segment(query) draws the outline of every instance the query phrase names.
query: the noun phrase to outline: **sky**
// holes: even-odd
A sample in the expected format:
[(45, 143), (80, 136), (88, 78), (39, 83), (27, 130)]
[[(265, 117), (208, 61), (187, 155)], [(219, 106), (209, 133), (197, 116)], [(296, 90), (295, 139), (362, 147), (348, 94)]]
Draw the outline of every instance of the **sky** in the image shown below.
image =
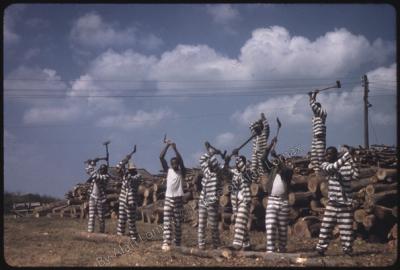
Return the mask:
[[(277, 152), (284, 153), (298, 148), (298, 155), (304, 155), (310, 150), (312, 113), (308, 103), (307, 92), (333, 85), (339, 79), (343, 87), (319, 93), (317, 99), (327, 111), (327, 145), (363, 145), (363, 95), (362, 76), (367, 75), (370, 89), (369, 132), (370, 144), (396, 145), (396, 17), (394, 7), (385, 4), (131, 4), (14, 4), (5, 8), (3, 31), (3, 95), (4, 189), (8, 191), (29, 192), (61, 197), (76, 184), (86, 179), (84, 160), (105, 155), (104, 141), (109, 140), (110, 164), (115, 165), (137, 145), (137, 150), (133, 158), (136, 165), (155, 174), (162, 168), (159, 159), (164, 134), (176, 143), (187, 167), (197, 167), (199, 157), (205, 150), (204, 144), (206, 140), (221, 149), (230, 152), (250, 136), (249, 124), (264, 112), (271, 125), (271, 139), (276, 133), (278, 116), (282, 124), (278, 139)], [(239, 152), (250, 158), (251, 143)], [(173, 152), (167, 152), (167, 159), (173, 156)]]

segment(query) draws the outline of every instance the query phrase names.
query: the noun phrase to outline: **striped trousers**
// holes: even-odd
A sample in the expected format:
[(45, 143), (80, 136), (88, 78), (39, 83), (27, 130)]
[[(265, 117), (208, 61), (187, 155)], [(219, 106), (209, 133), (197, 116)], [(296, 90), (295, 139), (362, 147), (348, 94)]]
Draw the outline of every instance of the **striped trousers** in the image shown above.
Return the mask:
[(325, 137), (319, 137), (313, 136), (311, 148), (311, 154), (310, 161), (312, 168), (315, 172), (319, 172), (320, 170), (320, 166), (324, 160), (325, 151), (326, 147), (326, 141)]
[(118, 222), (117, 231), (117, 235), (123, 235), (125, 231), (126, 221), (128, 221), (129, 236), (133, 239), (137, 241), (138, 235), (136, 227), (136, 218), (137, 220), (136, 213), (136, 201), (133, 205), (129, 205), (124, 201), (119, 201)]
[(88, 232), (94, 232), (95, 221), (95, 217), (96, 211), (99, 221), (99, 223), (100, 233), (104, 233), (105, 229), (104, 210), (104, 204), (100, 202), (100, 199), (96, 198), (95, 198), (91, 196), (89, 199), (89, 209), (88, 228)]
[(335, 223), (337, 223), (339, 228), (340, 238), (342, 246), (343, 251), (352, 251), (353, 235), (353, 211), (351, 206), (349, 206), (338, 204), (334, 204), (329, 201), (326, 207), (321, 225), (319, 236), (319, 240), (317, 246), (316, 245), (317, 250), (325, 251), (328, 247), (328, 245), (331, 239), (332, 233)]
[(234, 224), (234, 236), (233, 245), (237, 245), (243, 247), (249, 247), (250, 245), (250, 241), (248, 229), (247, 225), (248, 223), (250, 208), (250, 204), (247, 204), (243, 202), (236, 202), (235, 208), (233, 209), (235, 217)]
[(179, 197), (165, 197), (163, 217), (163, 244), (167, 244), (170, 245), (172, 241), (172, 236), (173, 226), (175, 229), (175, 237), (174, 241), (177, 246), (181, 245), (181, 241), (182, 231), (181, 226), (183, 222), (183, 200), (181, 196)]
[(198, 212), (199, 210), (198, 229), (198, 243), (199, 247), (204, 247), (205, 245), (206, 232), (207, 222), (211, 228), (213, 246), (216, 247), (220, 245), (220, 240), (218, 226), (218, 203), (205, 203), (203, 199), (200, 198)]
[(275, 252), (276, 248), (276, 237), (278, 234), (278, 243), (279, 251), (283, 252), (286, 250), (287, 236), (288, 223), (289, 213), (289, 207), (288, 200), (285, 200), (278, 197), (269, 196), (267, 205), (265, 218), (266, 234), (266, 248), (267, 252), (270, 251)]

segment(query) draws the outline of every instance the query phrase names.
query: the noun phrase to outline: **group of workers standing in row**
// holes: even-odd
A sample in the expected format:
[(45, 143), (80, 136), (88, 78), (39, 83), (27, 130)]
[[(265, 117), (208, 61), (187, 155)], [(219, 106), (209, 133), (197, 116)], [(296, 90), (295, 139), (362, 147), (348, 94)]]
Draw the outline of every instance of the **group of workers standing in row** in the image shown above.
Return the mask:
[[(277, 136), (273, 137), (268, 145), (270, 127), (267, 119), (262, 112), (261, 119), (249, 124), (253, 140), (251, 161), (249, 163), (245, 156), (239, 154), (240, 147), (233, 150), (228, 156), (205, 141), (206, 150), (199, 161), (203, 177), (201, 181), (202, 187), (198, 204), (198, 248), (206, 249), (206, 227), (211, 230), (213, 248), (219, 248), (221, 244), (218, 228), (218, 204), (223, 174), (228, 174), (232, 180), (230, 184), (234, 232), (231, 248), (235, 250), (251, 250), (249, 233), (247, 225), (250, 214), (251, 197), (250, 192), (251, 183), (258, 182), (262, 174), (267, 175), (269, 180), (266, 188), (268, 199), (265, 215), (266, 241), (266, 252), (286, 252), (289, 211), (288, 195), (293, 172), (284, 156), (276, 153)], [(317, 90), (308, 93), (313, 116), (312, 122), (313, 134), (311, 149), (311, 166), (316, 174), (323, 175), (328, 181), (328, 200), (321, 225), (316, 251), (322, 256), (327, 249), (334, 225), (338, 223), (343, 252), (347, 254), (352, 254), (353, 232), (353, 215), (350, 182), (358, 178), (359, 172), (353, 157), (354, 149), (344, 146), (340, 157), (337, 149), (331, 146), (326, 149), (326, 112), (316, 100)], [(161, 164), (166, 176), (166, 189), (164, 205), (162, 251), (171, 250), (172, 242), (179, 247), (182, 241), (183, 206), (183, 180), (187, 174), (183, 159), (174, 142), (164, 139), (165, 146), (160, 155)], [(123, 236), (127, 220), (131, 240), (138, 241), (136, 225), (136, 204), (138, 187), (142, 180), (129, 154), (125, 159), (118, 163), (117, 169), (122, 181), (119, 203), (117, 234)], [(96, 171), (96, 160), (90, 160), (86, 169), (89, 175), (90, 189), (88, 232), (94, 232), (94, 218), (97, 211), (101, 233), (105, 232), (104, 221), (105, 185), (112, 176), (107, 172), (108, 167), (103, 163)], [(170, 147), (175, 151), (175, 157), (171, 158), (169, 166), (164, 157)], [(235, 164), (232, 169), (229, 165), (233, 157)]]

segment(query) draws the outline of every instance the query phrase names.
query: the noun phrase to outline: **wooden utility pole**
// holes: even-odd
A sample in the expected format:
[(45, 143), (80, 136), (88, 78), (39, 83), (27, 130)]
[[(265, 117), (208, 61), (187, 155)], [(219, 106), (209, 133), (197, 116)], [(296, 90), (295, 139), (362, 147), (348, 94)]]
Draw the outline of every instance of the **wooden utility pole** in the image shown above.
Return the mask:
[(368, 101), (369, 84), (368, 80), (367, 75), (364, 75), (362, 78), (362, 84), (364, 88), (364, 98), (363, 96), (364, 102), (364, 147), (367, 149), (369, 149), (369, 135), (368, 116), (368, 109), (371, 105)]

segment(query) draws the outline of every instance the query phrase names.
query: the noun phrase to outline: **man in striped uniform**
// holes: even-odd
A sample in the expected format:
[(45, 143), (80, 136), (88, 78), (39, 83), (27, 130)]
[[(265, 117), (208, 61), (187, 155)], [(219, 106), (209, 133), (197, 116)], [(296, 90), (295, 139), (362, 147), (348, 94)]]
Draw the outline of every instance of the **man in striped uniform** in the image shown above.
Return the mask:
[[(293, 170), (285, 165), (285, 158), (281, 155), (276, 155), (273, 149), (272, 154), (274, 158), (271, 162), (268, 160), (268, 156), (271, 150), (277, 142), (277, 138), (275, 136), (272, 140), (270, 145), (266, 149), (263, 155), (263, 164), (264, 170), (268, 173), (268, 177), (267, 192), (268, 200), (265, 217), (266, 235), (266, 250), (268, 254), (276, 251), (276, 245), (278, 245), (278, 252), (286, 252), (287, 236), (289, 209), (288, 197), (290, 182), (293, 174)], [(278, 239), (276, 239), (276, 235), (278, 235)]]
[(325, 125), (327, 114), (326, 110), (322, 109), (320, 102), (316, 102), (316, 96), (319, 91), (317, 89), (316, 91), (307, 93), (309, 94), (310, 107), (311, 107), (313, 114), (312, 124), (313, 126), (313, 136), (311, 148), (311, 165), (313, 170), (317, 173), (319, 173), (321, 164), (324, 160), (324, 156), (326, 145), (326, 125)]
[(96, 162), (97, 164), (96, 160), (90, 160), (90, 159), (84, 163), (87, 163), (87, 165), (85, 169), (87, 174), (90, 176), (91, 174), (95, 172), (96, 168)]
[[(230, 170), (232, 177), (231, 202), (232, 204), (232, 213), (234, 216), (234, 232), (233, 249), (238, 250), (240, 249), (245, 250), (250, 250), (250, 241), (248, 229), (248, 221), (250, 213), (251, 196), (250, 189), (250, 184), (252, 180), (254, 174), (246, 165), (246, 160), (245, 156), (238, 156), (238, 151), (235, 149), (232, 154), (237, 156), (235, 164), (235, 168)], [(226, 163), (229, 163), (230, 159), (230, 155), (226, 159)]]
[[(262, 161), (262, 157), (264, 153), (267, 146), (267, 141), (269, 137), (270, 131), (270, 127), (268, 121), (263, 113), (261, 113), (261, 117), (262, 129), (260, 134), (253, 139), (252, 152), (251, 167), (251, 171), (254, 172), (254, 180), (256, 180), (264, 173), (263, 168)], [(258, 132), (254, 129), (259, 128), (260, 122), (258, 121), (250, 124), (250, 129), (253, 134)]]
[[(183, 180), (186, 174), (186, 170), (181, 156), (176, 147), (176, 144), (168, 141), (165, 146), (160, 155), (160, 159), (163, 169), (167, 174), (167, 184), (164, 207), (163, 230), (163, 240), (162, 251), (169, 251), (172, 239), (172, 224), (175, 224), (175, 237), (174, 241), (176, 246), (180, 246), (181, 242), (181, 225), (183, 221)], [(175, 150), (176, 157), (171, 158), (170, 162), (171, 168), (169, 168), (165, 159), (165, 155), (170, 145)]]
[(96, 211), (99, 221), (100, 233), (104, 233), (105, 229), (104, 211), (105, 211), (106, 194), (105, 194), (107, 182), (109, 180), (110, 176), (107, 171), (107, 165), (102, 164), (98, 171), (93, 172), (87, 182), (91, 184), (89, 191), (90, 196), (89, 201), (89, 211), (88, 228), (88, 232), (94, 232), (95, 221), (95, 217)]
[(329, 147), (326, 151), (326, 162), (322, 163), (321, 167), (322, 171), (326, 173), (328, 178), (328, 202), (324, 214), (320, 230), (319, 239), (316, 249), (320, 255), (325, 255), (324, 254), (328, 247), (334, 225), (338, 223), (340, 236), (343, 252), (346, 254), (351, 255), (352, 251), (353, 235), (353, 215), (352, 202), (351, 187), (350, 185), (352, 180), (358, 177), (358, 170), (352, 157), (354, 149), (345, 152), (341, 158), (338, 158), (338, 150), (334, 147)]
[(203, 177), (201, 182), (202, 188), (200, 195), (199, 201), (198, 244), (200, 249), (205, 249), (205, 231), (207, 223), (210, 225), (212, 234), (213, 248), (217, 248), (220, 244), (220, 240), (218, 226), (218, 208), (220, 183), (219, 172), (219, 164), (215, 155), (216, 152), (213, 148), (207, 147), (207, 153), (203, 154), (200, 159), (200, 166), (203, 173)]
[(118, 225), (117, 230), (117, 235), (123, 235), (125, 231), (125, 226), (127, 219), (128, 221), (129, 235), (131, 239), (135, 241), (138, 240), (138, 235), (136, 227), (136, 220), (137, 198), (138, 186), (142, 181), (142, 177), (137, 171), (135, 166), (131, 160), (128, 165), (128, 170), (126, 170), (123, 176), (121, 189), (119, 197)]

